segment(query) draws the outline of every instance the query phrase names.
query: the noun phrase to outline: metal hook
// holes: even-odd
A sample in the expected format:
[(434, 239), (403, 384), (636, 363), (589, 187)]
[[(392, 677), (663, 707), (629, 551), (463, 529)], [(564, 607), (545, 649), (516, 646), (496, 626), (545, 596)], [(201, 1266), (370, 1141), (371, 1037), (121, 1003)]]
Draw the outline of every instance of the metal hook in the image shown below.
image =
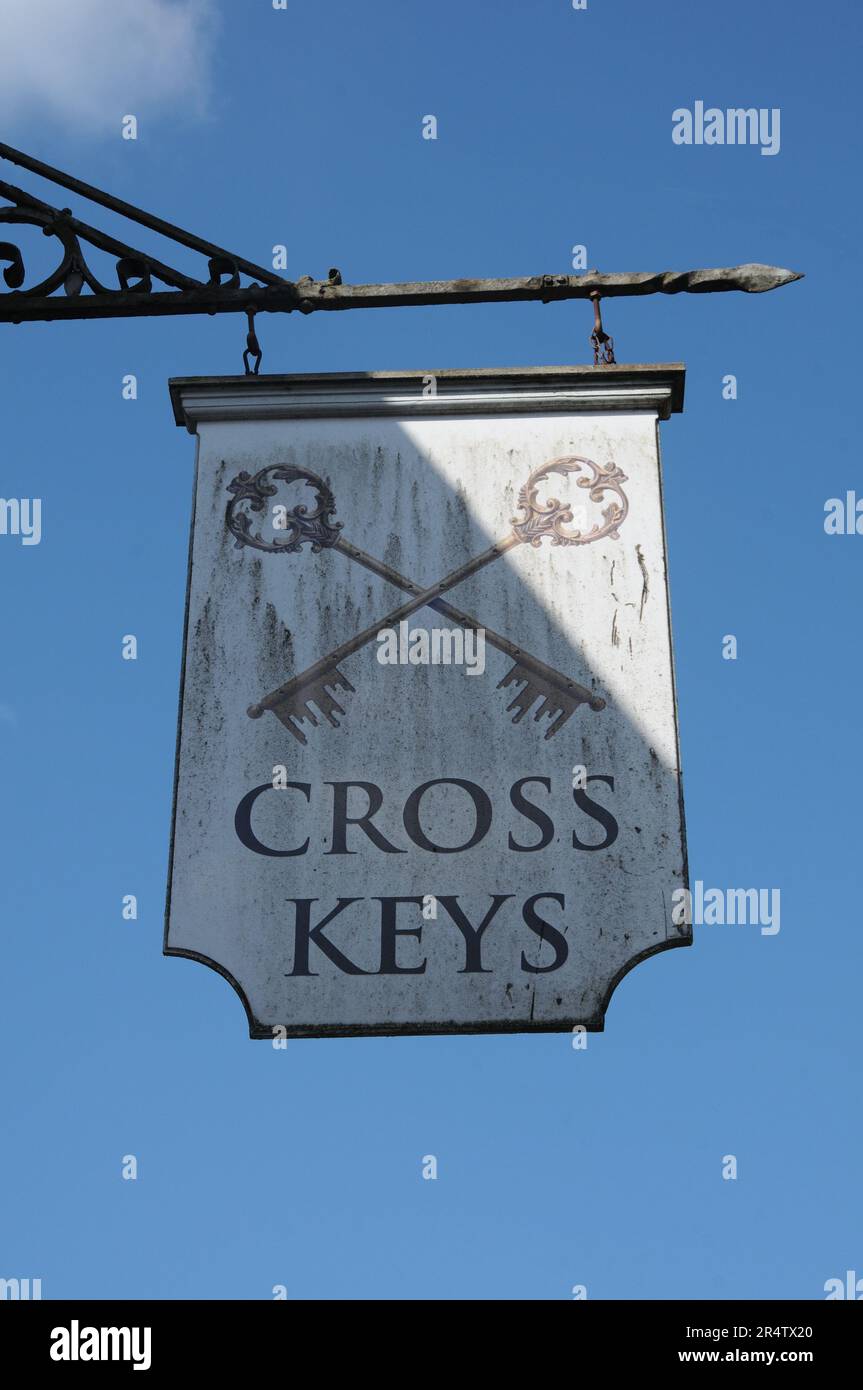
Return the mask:
[(590, 339), (593, 347), (594, 355), (594, 365), (612, 365), (616, 364), (613, 339), (603, 329), (600, 306), (601, 296), (598, 291), (592, 291), (590, 295), (594, 308), (594, 326)]
[[(246, 338), (246, 347), (243, 356), (245, 375), (258, 375), (262, 359), (262, 351), (255, 330), (255, 309), (246, 309), (248, 324), (248, 330)], [(254, 366), (250, 366), (250, 357), (255, 357)]]

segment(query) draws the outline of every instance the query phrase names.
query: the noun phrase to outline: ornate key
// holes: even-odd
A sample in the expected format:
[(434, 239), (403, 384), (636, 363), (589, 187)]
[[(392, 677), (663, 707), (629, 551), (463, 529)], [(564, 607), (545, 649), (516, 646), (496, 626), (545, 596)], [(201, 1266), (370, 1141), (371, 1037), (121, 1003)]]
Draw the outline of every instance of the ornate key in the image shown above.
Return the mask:
[[(618, 528), (628, 512), (628, 502), (619, 484), (627, 479), (614, 464), (604, 469), (587, 459), (573, 456), (554, 460), (534, 471), (520, 491), (518, 502), (525, 519), (514, 520), (512, 533), (426, 589), (352, 545), (339, 534), (342, 525), (328, 519), (335, 509), (333, 494), (317, 475), (286, 465), (271, 465), (253, 477), (243, 472), (228, 486), (233, 495), (225, 519), (239, 546), (248, 545), (270, 552), (297, 551), (307, 542), (315, 553), (324, 548), (338, 549), (388, 581), (413, 594), (413, 598), (250, 707), (249, 717), (257, 718), (270, 709), (300, 742), (307, 743), (299, 725), (306, 719), (317, 725), (312, 703), (333, 726), (339, 727), (335, 714), (346, 713), (332, 692), (355, 690), (338, 665), (375, 638), (383, 627), (394, 627), (426, 604), (464, 628), (480, 629), (480, 624), (445, 601), (440, 596), (518, 544), (527, 543), (537, 549), (546, 535), (554, 545), (586, 544), (605, 536), (618, 537)], [(544, 737), (551, 738), (583, 702), (595, 710), (604, 709), (604, 700), (488, 628), (482, 628), (489, 643), (515, 659), (515, 665), (498, 684), (498, 688), (524, 683), (506, 709), (517, 711), (512, 722), (519, 722), (539, 697), (543, 701), (534, 719), (550, 713), (553, 717)], [(619, 497), (602, 511), (605, 523), (585, 533), (565, 529), (572, 520), (572, 508), (553, 499), (543, 506), (538, 500), (538, 484), (551, 473), (579, 472), (585, 463), (593, 475), (577, 480), (597, 503), (609, 489)], [(315, 486), (318, 506), (312, 513), (302, 505), (285, 514), (285, 541), (268, 541), (253, 531), (247, 514), (236, 510), (237, 503), (248, 500), (251, 510), (261, 511), (278, 489), (265, 480), (266, 475), (289, 482), (301, 479)]]

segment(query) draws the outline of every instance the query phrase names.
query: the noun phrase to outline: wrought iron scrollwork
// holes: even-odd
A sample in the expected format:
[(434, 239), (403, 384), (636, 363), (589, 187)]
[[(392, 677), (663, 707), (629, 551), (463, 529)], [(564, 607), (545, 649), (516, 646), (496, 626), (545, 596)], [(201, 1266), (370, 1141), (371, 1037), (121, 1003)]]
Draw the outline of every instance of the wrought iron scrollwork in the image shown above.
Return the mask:
[[(85, 287), (95, 295), (150, 295), (154, 279), (169, 287), (182, 290), (212, 288), (235, 290), (240, 287), (240, 273), (236, 262), (225, 254), (208, 258), (209, 277), (206, 281), (197, 280), (75, 219), (69, 209), (55, 209), (0, 181), (0, 193), (14, 197), (14, 207), (0, 207), (0, 223), (40, 227), (44, 236), (58, 239), (62, 250), (60, 264), (39, 283), (22, 289), (27, 274), (23, 254), (15, 242), (0, 242), (0, 262), (6, 262), (3, 279), (10, 292), (29, 298), (47, 297), (62, 287), (68, 297), (79, 296)], [(114, 257), (118, 286), (115, 290), (104, 284), (91, 269), (82, 248), (82, 240)]]
[[(0, 223), (35, 226), (41, 229), (44, 235), (56, 237), (61, 242), (62, 256), (60, 264), (43, 280), (23, 291), (26, 296), (49, 296), (62, 285), (67, 295), (77, 295), (85, 282), (95, 292), (104, 292), (104, 288), (87, 268), (76, 233), (69, 224), (70, 211), (50, 209), (21, 193), (18, 205), (10, 208), (0, 208)], [(26, 267), (20, 248), (12, 242), (1, 242), (0, 247), (0, 260), (7, 262), (2, 277), (11, 292), (19, 291), (26, 278)]]
[[(212, 299), (224, 296), (226, 307), (238, 309), (237, 296), (259, 293), (265, 286), (290, 287), (291, 283), (272, 271), (248, 261), (0, 143), (0, 158), (6, 158), (206, 257), (206, 273), (198, 279), (74, 217), (69, 208), (57, 209), (12, 184), (0, 180), (0, 195), (9, 205), (0, 207), (0, 223), (13, 226), (29, 225), (60, 242), (59, 264), (42, 280), (26, 286), (27, 268), (22, 250), (14, 241), (0, 241), (0, 317), (15, 321), (18, 304), (23, 317), (31, 317), (37, 301), (44, 309), (43, 317), (51, 317), (50, 297), (60, 291), (55, 302), (60, 313), (63, 298), (81, 300), (77, 317), (174, 312), (173, 307), (156, 303), (169, 291), (180, 291), (189, 312), (211, 312)], [(106, 253), (114, 259), (117, 287), (105, 285), (87, 261), (84, 245)]]

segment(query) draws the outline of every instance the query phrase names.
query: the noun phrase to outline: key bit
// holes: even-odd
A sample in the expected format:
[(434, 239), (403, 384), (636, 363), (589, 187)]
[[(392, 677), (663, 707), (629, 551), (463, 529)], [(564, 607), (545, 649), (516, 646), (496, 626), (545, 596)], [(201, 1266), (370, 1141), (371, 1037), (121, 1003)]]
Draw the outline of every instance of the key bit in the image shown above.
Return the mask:
[(549, 714), (553, 715), (552, 721), (549, 725), (544, 736), (546, 740), (552, 737), (572, 715), (583, 701), (557, 694), (553, 697), (546, 696), (534, 715), (534, 721), (538, 722), (544, 715)]
[(506, 708), (508, 712), (516, 708), (517, 712), (513, 717), (512, 723), (518, 723), (528, 711), (540, 693), (531, 685), (528, 673), (514, 666), (508, 674), (499, 681), (497, 688), (504, 688), (518, 682), (524, 681), (524, 687), (516, 693), (510, 704)]
[(272, 704), (262, 703), (247, 710), (251, 718), (258, 718), (269, 709), (303, 746), (308, 741), (299, 725), (307, 720), (316, 728), (320, 722), (313, 707), (317, 705), (317, 712), (334, 727), (341, 727), (336, 715), (345, 715), (346, 711), (331, 692), (336, 691), (355, 693), (355, 688), (341, 670), (333, 668), (317, 679), (307, 680), (299, 679), (293, 689), (289, 685)]
[[(516, 710), (512, 722), (517, 724), (540, 698), (542, 702), (534, 715), (535, 722), (547, 714), (554, 716), (545, 733), (545, 741), (554, 736), (581, 704), (588, 704), (594, 711), (605, 707), (605, 701), (575, 682), (557, 678), (552, 681), (545, 675), (545, 671), (533, 671), (525, 664), (519, 662), (498, 682), (498, 689), (521, 683), (524, 687), (517, 692), (506, 711)], [(546, 668), (550, 676), (554, 674), (550, 668)]]

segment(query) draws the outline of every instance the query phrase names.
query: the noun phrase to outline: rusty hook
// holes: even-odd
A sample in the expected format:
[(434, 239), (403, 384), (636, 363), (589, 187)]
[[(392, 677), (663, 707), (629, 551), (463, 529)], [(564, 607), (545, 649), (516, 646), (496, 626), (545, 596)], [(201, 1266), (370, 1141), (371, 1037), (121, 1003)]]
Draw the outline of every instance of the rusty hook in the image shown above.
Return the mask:
[(594, 352), (594, 365), (616, 365), (613, 338), (604, 331), (602, 323), (600, 304), (602, 295), (597, 291), (592, 291), (590, 295), (594, 308), (594, 326), (591, 335), (591, 341)]

